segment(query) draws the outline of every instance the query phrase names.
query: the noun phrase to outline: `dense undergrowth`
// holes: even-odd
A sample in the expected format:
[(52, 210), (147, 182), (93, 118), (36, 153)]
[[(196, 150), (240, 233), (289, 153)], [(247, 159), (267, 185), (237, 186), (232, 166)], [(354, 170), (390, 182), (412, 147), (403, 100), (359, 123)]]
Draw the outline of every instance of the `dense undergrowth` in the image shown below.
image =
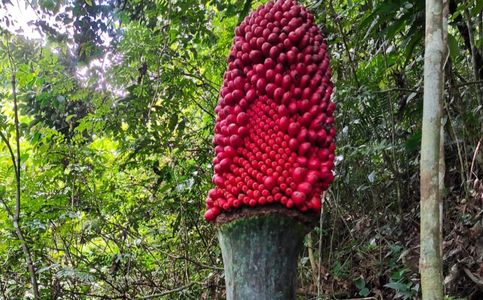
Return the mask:
[[(92, 1), (76, 0), (68, 2), (50, 1), (23, 3), (32, 14), (42, 38), (35, 40), (25, 28), (22, 34), (13, 4), (0, 3), (0, 131), (3, 135), (0, 151), (0, 299), (20, 299), (33, 297), (23, 244), (29, 247), (42, 299), (224, 299), (222, 262), (214, 228), (203, 220), (204, 202), (212, 174), (214, 110), (236, 24), (262, 2), (249, 0), (217, 1)], [(417, 299), (419, 294), (419, 152), (421, 135), (424, 2), (414, 0), (330, 1), (303, 1), (314, 14), (326, 39), (334, 72), (337, 135), (336, 180), (325, 197), (320, 225), (307, 237), (299, 268), (299, 299)], [(450, 1), (448, 55), (445, 66), (445, 117), (444, 274), (447, 299), (481, 299), (483, 271), (482, 170), (482, 134), (483, 26), (481, 1)], [(14, 92), (19, 104), (21, 204), (19, 213), (23, 239), (14, 228), (16, 181), (11, 156), (16, 156)]]

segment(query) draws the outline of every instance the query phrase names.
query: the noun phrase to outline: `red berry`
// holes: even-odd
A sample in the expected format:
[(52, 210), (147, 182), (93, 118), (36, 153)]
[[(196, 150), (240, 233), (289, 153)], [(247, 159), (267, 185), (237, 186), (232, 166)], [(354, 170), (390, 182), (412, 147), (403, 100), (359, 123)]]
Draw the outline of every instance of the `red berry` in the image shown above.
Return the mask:
[(259, 78), (256, 83), (256, 86), (259, 92), (261, 92), (265, 93), (266, 84), (267, 84), (265, 79), (263, 78)]
[(243, 142), (239, 135), (231, 135), (229, 139), (230, 145), (235, 148), (237, 148), (243, 145)]
[(279, 119), (279, 126), (282, 131), (286, 131), (289, 127), (290, 126), (290, 122), (288, 118), (285, 116), (284, 116)]
[(320, 197), (312, 197), (310, 201), (309, 202), (309, 207), (314, 211), (320, 213), (321, 206), (321, 202), (319, 198)]
[(251, 50), (249, 54), (249, 56), (250, 60), (254, 63), (258, 63), (262, 61), (263, 57), (263, 53), (259, 50)]
[(308, 168), (312, 170), (318, 170), (320, 167), (320, 161), (315, 158), (311, 158), (310, 160), (309, 158), (308, 164)]
[(292, 174), (293, 177), (296, 182), (299, 183), (304, 181), (307, 173), (307, 171), (306, 169), (301, 167), (296, 167), (298, 168), (295, 168)]
[(307, 195), (313, 192), (313, 187), (310, 183), (306, 182), (302, 182), (304, 183), (300, 183), (297, 187), (297, 191), (298, 191), (306, 195)]
[(311, 146), (309, 142), (305, 142), (300, 145), (298, 150), (299, 154), (299, 155), (303, 156), (308, 153), (309, 150)]
[(301, 129), (300, 124), (293, 122), (288, 127), (288, 131), (289, 135), (293, 137), (297, 136)]
[(301, 205), (305, 202), (306, 198), (306, 195), (304, 193), (297, 191), (296, 191), (292, 193), (291, 201), (292, 199), (293, 203), (294, 204), (298, 206)]
[(307, 175), (307, 179), (306, 177), (307, 182), (313, 185), (317, 183), (320, 177), (319, 172), (317, 171), (311, 170)]
[(276, 185), (276, 180), (271, 176), (267, 176), (264, 180), (264, 185), (268, 190), (272, 190)]
[(215, 213), (214, 213), (213, 209), (210, 209), (205, 212), (204, 216), (207, 221), (211, 221), (215, 219), (216, 217)]

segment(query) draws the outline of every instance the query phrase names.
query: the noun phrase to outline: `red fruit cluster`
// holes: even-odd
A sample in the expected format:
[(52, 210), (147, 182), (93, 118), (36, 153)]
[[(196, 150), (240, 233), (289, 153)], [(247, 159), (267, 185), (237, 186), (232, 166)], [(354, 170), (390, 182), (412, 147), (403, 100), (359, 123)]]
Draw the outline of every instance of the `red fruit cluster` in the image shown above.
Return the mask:
[(243, 206), (252, 207), (275, 203), (304, 212), (312, 211), (316, 213), (320, 211), (320, 195), (333, 181), (334, 144), (335, 131), (333, 114), (335, 104), (329, 100), (333, 89), (328, 56), (326, 52), (327, 47), (312, 15), (292, 0), (279, 0), (260, 7), (245, 19), (235, 31), (236, 36), (228, 58), (228, 69), (224, 76), (224, 84), (220, 92), (220, 99), (215, 109), (217, 114), (214, 141), (216, 156), (213, 161), (215, 173), (212, 180), (216, 187), (209, 192), (206, 202), (207, 210), (204, 217), (208, 220), (213, 220), (223, 211), (229, 211)]

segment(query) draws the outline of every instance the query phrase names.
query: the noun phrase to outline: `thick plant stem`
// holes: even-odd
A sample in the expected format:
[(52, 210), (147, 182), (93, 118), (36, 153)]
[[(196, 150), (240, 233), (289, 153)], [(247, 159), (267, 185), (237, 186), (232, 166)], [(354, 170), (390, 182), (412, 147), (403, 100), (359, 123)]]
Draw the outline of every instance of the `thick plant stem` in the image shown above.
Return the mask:
[(244, 217), (220, 226), (218, 233), (224, 263), (227, 300), (243, 300), (247, 299), (268, 300), (287, 300), (296, 299), (296, 274), (298, 257), (302, 247), (304, 237), (309, 229), (299, 222), (285, 215), (272, 214), (259, 216)]
[(440, 248), (441, 241), (440, 230), (440, 202), (439, 179), (440, 133), (443, 92), (443, 67), (445, 48), (443, 34), (443, 0), (426, 0), (426, 29), (424, 75), (424, 98), (421, 155), (420, 169), (421, 177), (421, 230), (420, 241), (421, 245), (420, 268), (423, 300), (442, 300), (444, 296), (443, 287), (442, 262)]

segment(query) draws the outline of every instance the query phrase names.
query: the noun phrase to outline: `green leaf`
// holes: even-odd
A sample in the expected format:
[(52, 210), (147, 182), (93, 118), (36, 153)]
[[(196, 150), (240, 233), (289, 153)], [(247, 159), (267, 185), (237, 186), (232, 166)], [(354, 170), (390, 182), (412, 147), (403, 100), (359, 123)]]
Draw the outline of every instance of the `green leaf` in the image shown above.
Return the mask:
[(422, 41), (424, 34), (424, 32), (418, 31), (416, 31), (412, 36), (410, 40), (407, 42), (405, 50), (405, 58), (406, 64), (408, 63), (412, 55), (414, 50), (418, 43), (419, 43)]
[[(456, 39), (452, 34), (448, 33), (448, 43), (449, 53), (452, 61), (455, 62), (457, 57), (459, 53), (459, 48), (458, 43)], [(481, 1), (482, 2), (483, 4), (483, 1)]]
[(359, 28), (365, 28), (377, 18), (385, 15), (391, 12), (398, 11), (396, 10), (400, 7), (400, 3), (395, 3), (392, 1), (387, 1), (382, 3), (374, 10), (374, 11), (365, 18), (364, 18), (360, 24)]
[(389, 288), (393, 289), (398, 292), (401, 291), (405, 291), (407, 290), (407, 286), (406, 285), (399, 282), (391, 282), (386, 284), (383, 286)]
[(405, 147), (408, 152), (412, 152), (417, 150), (420, 148), (421, 142), (422, 133), (420, 129), (419, 131), (413, 134), (407, 139), (405, 143)]
[(476, 1), (476, 5), (471, 9), (471, 15), (473, 16), (477, 16), (475, 15), (481, 14), (481, 13), (483, 10), (483, 1), (479, 0), (481, 1)]
[(170, 132), (171, 131), (173, 131), (176, 127), (178, 124), (178, 116), (177, 114), (173, 112), (173, 113), (170, 118), (169, 125)]
[(22, 153), (20, 156), (21, 161), (24, 162), (27, 160), (28, 160), (29, 156), (30, 156), (29, 153)]
[(363, 288), (359, 291), (359, 295), (365, 297), (369, 295), (370, 293), (369, 289), (365, 287)]
[(365, 281), (363, 277), (361, 276), (355, 280), (354, 281), (355, 286), (360, 290), (364, 288), (365, 288)]

